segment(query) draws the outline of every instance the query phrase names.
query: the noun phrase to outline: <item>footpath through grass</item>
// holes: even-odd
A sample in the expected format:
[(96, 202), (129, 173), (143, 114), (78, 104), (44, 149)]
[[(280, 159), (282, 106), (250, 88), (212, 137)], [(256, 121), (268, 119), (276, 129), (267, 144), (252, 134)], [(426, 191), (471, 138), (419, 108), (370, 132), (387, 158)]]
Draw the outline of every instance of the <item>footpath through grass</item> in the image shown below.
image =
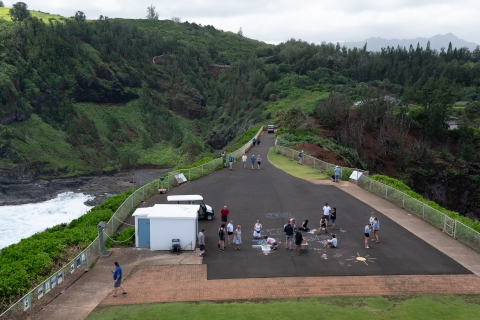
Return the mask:
[(282, 170), (295, 177), (307, 180), (315, 180), (324, 179), (328, 178), (328, 176), (308, 166), (298, 164), (297, 161), (291, 159), (282, 155), (275, 153), (275, 148), (273, 147), (269, 149), (267, 157), (269, 162), (279, 169)]
[(117, 306), (101, 306), (96, 308), (86, 319), (166, 319), (216, 319), (226, 317), (230, 319), (289, 319), (307, 320), (312, 319), (407, 319), (478, 319), (480, 312), (480, 295), (417, 295), (415, 296), (359, 297), (335, 297), (253, 301), (226, 303), (203, 302), (197, 303), (167, 303)]

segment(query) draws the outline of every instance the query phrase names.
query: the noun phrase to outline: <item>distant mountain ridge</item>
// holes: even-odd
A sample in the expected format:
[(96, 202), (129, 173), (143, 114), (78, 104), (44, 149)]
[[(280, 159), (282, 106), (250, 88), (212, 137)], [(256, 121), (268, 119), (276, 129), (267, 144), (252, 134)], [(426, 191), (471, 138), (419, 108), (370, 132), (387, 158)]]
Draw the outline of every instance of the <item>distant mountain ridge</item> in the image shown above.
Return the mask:
[(348, 48), (363, 48), (366, 42), (368, 51), (381, 51), (381, 48), (393, 47), (397, 49), (397, 46), (408, 48), (412, 45), (415, 49), (418, 43), (425, 49), (427, 45), (428, 41), (430, 41), (430, 48), (440, 51), (443, 46), (446, 50), (450, 42), (452, 43), (452, 47), (455, 48), (467, 47), (471, 50), (474, 50), (478, 45), (473, 42), (469, 42), (459, 38), (450, 32), (444, 35), (439, 34), (429, 38), (418, 37), (414, 39), (404, 39), (400, 40), (394, 39), (390, 40), (378, 37), (372, 37), (365, 40), (357, 42), (345, 42), (344, 45)]

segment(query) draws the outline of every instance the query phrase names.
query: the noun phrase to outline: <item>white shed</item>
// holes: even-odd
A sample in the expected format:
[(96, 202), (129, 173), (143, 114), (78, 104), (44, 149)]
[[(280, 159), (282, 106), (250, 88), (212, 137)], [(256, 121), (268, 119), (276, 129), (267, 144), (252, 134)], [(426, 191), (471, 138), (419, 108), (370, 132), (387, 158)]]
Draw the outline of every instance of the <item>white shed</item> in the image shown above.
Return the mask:
[(197, 217), (199, 205), (156, 204), (152, 207), (144, 208), (139, 208), (132, 214), (135, 218), (136, 242), (136, 247), (143, 248), (149, 248), (152, 250), (170, 250), (172, 246), (172, 239), (179, 239), (182, 250), (194, 250), (196, 245), (196, 241), (198, 230), (198, 222)]

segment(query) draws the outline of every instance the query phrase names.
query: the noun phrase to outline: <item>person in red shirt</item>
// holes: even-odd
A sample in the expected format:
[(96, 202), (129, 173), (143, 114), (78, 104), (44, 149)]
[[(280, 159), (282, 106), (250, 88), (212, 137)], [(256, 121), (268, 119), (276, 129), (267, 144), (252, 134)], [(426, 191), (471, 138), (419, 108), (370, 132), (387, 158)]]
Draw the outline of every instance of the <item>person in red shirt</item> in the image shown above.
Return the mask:
[(221, 213), (221, 221), (226, 223), (228, 220), (229, 211), (226, 205), (222, 208)]

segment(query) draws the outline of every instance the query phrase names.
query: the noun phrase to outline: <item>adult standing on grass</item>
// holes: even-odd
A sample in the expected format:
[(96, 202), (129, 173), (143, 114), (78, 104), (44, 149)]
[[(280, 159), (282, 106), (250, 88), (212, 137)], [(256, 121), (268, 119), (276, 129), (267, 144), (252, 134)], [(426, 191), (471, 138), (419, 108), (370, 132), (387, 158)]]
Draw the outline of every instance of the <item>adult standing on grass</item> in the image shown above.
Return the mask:
[(233, 163), (234, 159), (230, 153), (229, 157), (229, 161), (228, 159), (229, 163), (229, 169), (231, 172), (233, 165)]
[(368, 244), (368, 240), (370, 236), (370, 223), (367, 223), (366, 227), (365, 225), (365, 248), (369, 248)]
[(379, 242), (378, 232), (380, 227), (380, 223), (377, 217), (374, 218), (373, 229), (373, 234), (372, 241), (374, 236), (376, 240), (376, 243), (380, 243)]
[(303, 240), (303, 238), (302, 234), (298, 229), (295, 236), (295, 243), (297, 246), (297, 255), (302, 255), (301, 252), (301, 248)]
[(233, 232), (234, 234), (233, 222), (231, 219), (230, 222), (228, 224), (226, 228), (227, 233), (228, 243), (231, 244), (232, 240)]
[(260, 220), (257, 220), (257, 221), (254, 226), (253, 238), (254, 237), (256, 239), (260, 239), (261, 237), (262, 223), (261, 225)]
[(235, 231), (234, 230), (234, 235), (233, 242), (235, 245), (235, 250), (241, 250), (240, 248), (240, 244), (242, 244), (241, 235), (241, 226), (239, 225), (237, 225), (237, 227)]
[(246, 163), (247, 157), (245, 153), (242, 155), (242, 160), (244, 170), (246, 167)]
[(257, 160), (257, 165), (258, 165), (257, 169), (260, 170), (261, 163), (262, 159), (260, 155), (258, 155)]
[(335, 230), (336, 212), (337, 214), (336, 209), (336, 207), (333, 207), (331, 212), (330, 213), (330, 218), (332, 223), (331, 227), (332, 226), (331, 230)]
[(253, 171), (254, 168), (254, 164), (255, 166), (256, 159), (255, 155), (252, 155), (251, 159), (252, 169)]
[(122, 269), (118, 262), (114, 262), (114, 264), (116, 267), (112, 272), (113, 276), (114, 286), (114, 292), (113, 297), (117, 297), (117, 291), (118, 287), (122, 288), (123, 292), (123, 294), (127, 294), (127, 293), (121, 284), (122, 278)]
[(293, 237), (294, 233), (294, 229), (290, 220), (284, 227), (284, 232), (286, 236), (286, 239), (285, 244), (287, 251), (288, 249), (292, 250)]
[(226, 223), (227, 223), (229, 214), (229, 210), (225, 204), (220, 213), (221, 215), (221, 222)]
[(323, 214), (327, 222), (327, 226), (330, 219), (330, 215), (331, 207), (327, 204), (329, 203), (325, 203), (325, 206), (323, 208)]
[(200, 233), (199, 231), (198, 238), (198, 242), (200, 250), (200, 256), (204, 256), (205, 254), (205, 234), (204, 236), (205, 229), (202, 229)]
[(303, 164), (303, 152), (305, 151), (301, 150), (303, 151), (299, 152), (298, 156), (299, 158), (298, 162), (299, 164)]
[(335, 182), (337, 182), (338, 183), (340, 179), (340, 167), (337, 165), (334, 170)]

